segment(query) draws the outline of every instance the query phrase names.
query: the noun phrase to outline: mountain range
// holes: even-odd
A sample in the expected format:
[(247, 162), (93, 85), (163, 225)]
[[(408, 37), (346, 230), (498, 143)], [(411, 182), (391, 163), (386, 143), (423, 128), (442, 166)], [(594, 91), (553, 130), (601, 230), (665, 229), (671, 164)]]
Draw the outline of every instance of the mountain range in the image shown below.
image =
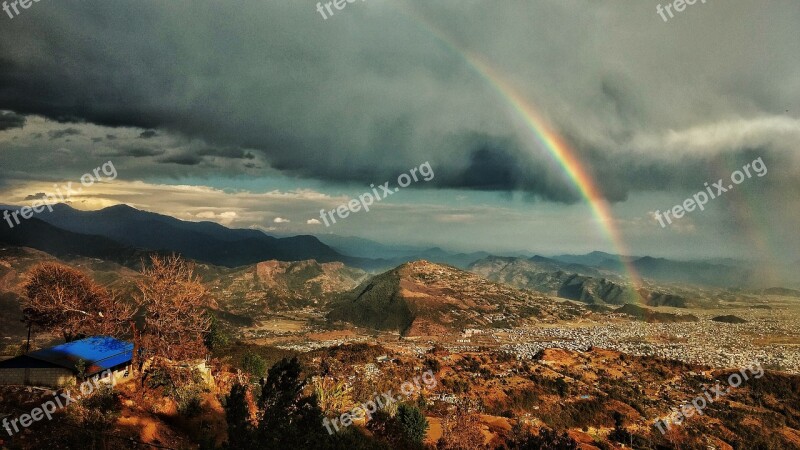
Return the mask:
[(231, 229), (212, 222), (194, 222), (184, 221), (168, 216), (139, 210), (126, 205), (118, 205), (95, 211), (80, 211), (63, 204), (54, 205), (54, 211), (39, 214), (37, 218), (54, 226), (71, 232), (106, 237), (129, 247), (160, 251), (174, 251), (193, 259), (227, 267), (236, 267), (272, 259), (287, 261), (314, 259), (321, 262), (337, 261), (356, 262), (354, 258), (345, 257), (319, 241), (316, 237), (305, 235), (283, 238), (272, 237), (258, 230), (244, 229)]
[(46, 210), (12, 228), (0, 227), (0, 242), (34, 248), (59, 256), (68, 254), (103, 258), (126, 264), (139, 259), (147, 251), (176, 252), (195, 260), (231, 268), (245, 266), (268, 260), (288, 261), (315, 260), (319, 262), (339, 262), (367, 270), (381, 271), (409, 261), (424, 259), (465, 267), (473, 261), (488, 256), (486, 252), (464, 253), (452, 253), (436, 247), (391, 246), (360, 238), (322, 235), (324, 242), (315, 236), (307, 235), (276, 237), (254, 229), (232, 229), (213, 222), (197, 222), (185, 221), (165, 215), (139, 210), (126, 205), (118, 205), (95, 211), (81, 211), (64, 204), (56, 204), (51, 212)]
[(583, 255), (558, 255), (551, 258), (564, 263), (581, 264), (603, 270), (611, 271), (622, 274), (631, 269), (635, 270), (639, 276), (663, 282), (676, 283), (686, 283), (709, 286), (722, 287), (736, 287), (763, 286), (763, 282), (780, 282), (776, 280), (771, 280), (769, 275), (760, 271), (757, 264), (727, 258), (696, 261), (679, 261), (648, 256), (620, 256), (602, 252), (596, 251)]
[(492, 256), (472, 263), (467, 269), (490, 280), (510, 285), (520, 289), (532, 290), (593, 305), (613, 304), (618, 305), (643, 303), (653, 306), (687, 307), (687, 300), (680, 296), (644, 288), (636, 289), (622, 280), (620, 276), (612, 271), (594, 268), (575, 263), (560, 263), (554, 259), (537, 256), (530, 258), (513, 258)]
[(107, 237), (96, 235), (92, 235), (69, 231), (52, 225), (34, 217), (12, 228), (0, 224), (0, 244), (33, 248), (55, 256), (62, 257), (73, 255), (104, 259), (118, 262), (125, 265), (133, 264), (143, 257), (146, 253), (131, 246), (127, 246)]
[[(410, 261), (423, 260), (475, 270), (475, 262), (499, 257), (485, 252), (460, 253), (448, 251), (441, 248), (383, 244), (366, 239), (323, 234), (319, 236), (307, 235), (276, 237), (254, 229), (232, 229), (213, 222), (191, 222), (160, 214), (139, 210), (126, 205), (118, 205), (94, 211), (81, 211), (64, 204), (59, 204), (12, 228), (0, 226), (0, 243), (31, 247), (57, 256), (72, 255), (101, 258), (127, 265), (136, 264), (148, 252), (177, 252), (193, 260), (230, 268), (242, 267), (269, 260), (286, 261), (314, 260), (320, 263), (337, 262), (372, 272), (380, 272)], [(613, 283), (621, 283), (630, 267), (645, 279), (657, 282), (701, 285), (715, 287), (769, 288), (781, 284), (790, 287), (796, 286), (783, 279), (777, 282), (760, 272), (761, 265), (732, 260), (680, 261), (648, 256), (620, 256), (597, 251), (583, 255), (531, 256), (506, 256), (519, 262), (494, 275), (516, 286), (549, 291), (561, 290), (566, 298), (576, 297), (570, 290), (600, 295), (605, 303), (614, 295), (626, 296)], [(584, 289), (583, 284), (603, 279), (612, 284)], [(612, 298), (611, 303), (627, 303)], [(575, 278), (575, 274), (592, 279)], [(516, 273), (508, 273), (512, 266)]]

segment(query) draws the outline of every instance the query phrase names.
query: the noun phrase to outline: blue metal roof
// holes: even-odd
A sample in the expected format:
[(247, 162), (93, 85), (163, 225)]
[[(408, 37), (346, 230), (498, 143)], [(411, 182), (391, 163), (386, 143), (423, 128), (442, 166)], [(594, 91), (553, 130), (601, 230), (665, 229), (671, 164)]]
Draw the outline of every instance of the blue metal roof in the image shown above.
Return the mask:
[(104, 336), (95, 336), (63, 344), (47, 349), (39, 350), (28, 354), (29, 357), (48, 362), (75, 371), (78, 360), (83, 360), (86, 365), (85, 375), (90, 376), (111, 368), (128, 363), (132, 360), (133, 344), (110, 337)]

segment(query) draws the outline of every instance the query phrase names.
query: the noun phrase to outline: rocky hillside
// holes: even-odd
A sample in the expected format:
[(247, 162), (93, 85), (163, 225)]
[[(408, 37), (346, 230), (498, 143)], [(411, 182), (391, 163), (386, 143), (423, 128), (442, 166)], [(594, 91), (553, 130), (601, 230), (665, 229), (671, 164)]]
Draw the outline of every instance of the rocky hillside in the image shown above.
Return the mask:
[[(262, 313), (290, 310), (309, 306), (324, 307), (331, 298), (354, 288), (367, 277), (366, 272), (346, 266), (340, 262), (320, 263), (313, 260), (292, 262), (266, 261), (257, 264), (235, 269), (200, 263), (196, 263), (195, 270), (208, 289), (207, 307), (216, 313), (220, 319), (238, 325), (250, 323)], [(0, 305), (4, 313), (0, 316), (0, 338), (5, 337), (14, 342), (27, 332), (21, 321), (20, 296), (24, 295), (25, 274), (37, 264), (45, 262), (57, 262), (74, 267), (86, 273), (94, 281), (115, 291), (124, 301), (131, 301), (137, 290), (138, 271), (111, 261), (77, 256), (63, 256), (59, 258), (47, 253), (26, 247), (6, 246), (0, 248)]]
[(517, 258), (488, 257), (471, 264), (469, 270), (483, 276), (492, 281), (507, 284), (516, 288), (532, 290), (551, 295), (595, 305), (611, 304), (618, 305), (643, 302), (652, 306), (687, 307), (687, 302), (684, 297), (654, 290), (644, 289), (638, 291), (615, 275), (577, 264), (561, 263), (557, 261), (539, 257), (527, 259)]
[(800, 291), (792, 289), (778, 287), (769, 288), (765, 289), (761, 292), (764, 295), (772, 295), (790, 297), (795, 297), (800, 298)]
[(632, 317), (637, 320), (652, 323), (698, 322), (699, 318), (691, 314), (674, 314), (656, 311), (633, 304), (627, 304), (615, 310), (616, 313), (622, 313)]
[(328, 319), (335, 321), (344, 321), (360, 326), (382, 330), (395, 330), (407, 336), (433, 335), (456, 332), (466, 328), (500, 328), (521, 325), (527, 322), (567, 320), (586, 314), (586, 310), (577, 306), (557, 303), (542, 296), (491, 282), (475, 274), (449, 266), (430, 263), (425, 260), (408, 263), (374, 277), (348, 293), (334, 305)]
[(206, 281), (213, 293), (225, 302), (225, 307), (238, 313), (256, 314), (261, 312), (304, 307), (313, 305), (322, 306), (334, 296), (354, 288), (368, 276), (365, 271), (349, 267), (340, 262), (320, 263), (314, 260), (287, 262), (273, 260), (263, 262), (235, 270), (218, 269), (216, 273), (206, 275)]
[(741, 318), (735, 315), (723, 315), (717, 316), (712, 318), (711, 320), (717, 322), (735, 324), (740, 324), (747, 323), (747, 320)]

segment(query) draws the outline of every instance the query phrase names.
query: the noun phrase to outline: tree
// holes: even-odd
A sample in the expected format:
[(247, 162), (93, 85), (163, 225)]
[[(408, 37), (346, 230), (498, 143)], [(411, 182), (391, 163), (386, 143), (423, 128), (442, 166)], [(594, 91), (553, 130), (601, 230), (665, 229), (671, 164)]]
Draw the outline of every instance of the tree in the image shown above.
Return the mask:
[(484, 442), (485, 442), (484, 436), (480, 429), (480, 421), (477, 415), (468, 412), (469, 407), (464, 404), (459, 404), (453, 414), (444, 417), (442, 421), (442, 436), (437, 443), (437, 449), (446, 450), (476, 449), (485, 448)]
[(120, 441), (110, 438), (120, 416), (121, 404), (111, 385), (107, 384), (100, 384), (95, 392), (90, 396), (83, 398), (81, 402), (76, 402), (66, 409), (63, 421), (69, 428), (69, 433), (55, 433), (58, 438), (58, 442), (51, 445), (37, 445), (42, 448), (57, 448), (104, 449), (113, 448)]
[(226, 398), (224, 406), (228, 430), (228, 447), (232, 449), (245, 450), (255, 448), (254, 435), (254, 429), (252, 421), (252, 396), (249, 385), (236, 383), (232, 387), (230, 393)]
[(228, 425), (228, 443), (227, 448), (241, 450), (274, 449), (343, 450), (383, 450), (388, 449), (384, 443), (364, 434), (355, 427), (341, 428), (332, 435), (328, 435), (323, 421), (325, 417), (318, 405), (315, 395), (304, 395), (306, 380), (301, 378), (302, 369), (296, 357), (290, 360), (284, 358), (269, 369), (266, 379), (261, 382), (261, 395), (257, 405), (253, 405), (250, 385), (242, 380), (233, 386), (225, 402), (226, 417)]
[(284, 358), (270, 369), (261, 386), (261, 397), (258, 404), (262, 414), (258, 429), (258, 444), (263, 448), (300, 448), (309, 449), (326, 448), (329, 438), (322, 424), (324, 416), (314, 395), (304, 397), (305, 380), (301, 380), (300, 376), (302, 369), (296, 357), (290, 360)]
[(24, 321), (30, 326), (37, 326), (46, 330), (60, 332), (66, 342), (90, 335), (106, 335), (117, 336), (121, 333), (134, 313), (132, 308), (118, 300), (113, 293), (96, 284), (83, 273), (71, 267), (55, 263), (44, 263), (33, 268), (29, 274), (25, 286), (27, 297), (23, 301)]
[(526, 431), (517, 441), (513, 442), (510, 448), (516, 450), (578, 450), (578, 443), (565, 432), (560, 434), (554, 430), (542, 428), (537, 435), (532, 435)]
[(260, 355), (250, 352), (249, 352), (243, 357), (242, 366), (242, 371), (255, 377), (257, 380), (263, 377), (267, 371), (267, 362)]
[(569, 389), (569, 386), (566, 382), (563, 377), (562, 377), (555, 379), (555, 385), (559, 396), (562, 397), (566, 396), (567, 393)]
[(216, 316), (210, 315), (210, 322), (209, 331), (206, 336), (205, 341), (206, 347), (210, 350), (218, 350), (229, 345), (231, 338), (230, 334), (225, 330)]
[(404, 404), (399, 405), (397, 413), (395, 417), (398, 422), (401, 431), (405, 440), (411, 443), (422, 443), (429, 427), (428, 421), (419, 409), (415, 406)]
[(367, 425), (368, 430), (375, 436), (382, 438), (394, 449), (410, 450), (423, 448), (422, 444), (427, 432), (429, 425), (426, 418), (417, 407), (407, 404), (400, 404), (394, 416), (384, 408), (373, 413)]
[(614, 428), (610, 434), (609, 432), (609, 438), (618, 442), (623, 443), (630, 443), (632, 440), (632, 436), (627, 430), (624, 426), (624, 416), (618, 411), (614, 411), (613, 416), (614, 424)]
[(391, 443), (393, 447), (398, 447), (398, 442), (399, 432), (396, 422), (389, 412), (384, 409), (379, 409), (372, 414), (369, 420), (366, 424), (366, 428), (375, 436), (381, 438), (387, 442)]
[(161, 356), (174, 361), (200, 358), (206, 355), (205, 338), (210, 329), (211, 321), (204, 308), (204, 301), (207, 293), (205, 287), (194, 273), (193, 265), (184, 261), (180, 256), (174, 255), (165, 257), (152, 255), (149, 267), (143, 265), (142, 273), (143, 277), (137, 284), (140, 293), (136, 301), (146, 309), (143, 342), (146, 352), (154, 356)]

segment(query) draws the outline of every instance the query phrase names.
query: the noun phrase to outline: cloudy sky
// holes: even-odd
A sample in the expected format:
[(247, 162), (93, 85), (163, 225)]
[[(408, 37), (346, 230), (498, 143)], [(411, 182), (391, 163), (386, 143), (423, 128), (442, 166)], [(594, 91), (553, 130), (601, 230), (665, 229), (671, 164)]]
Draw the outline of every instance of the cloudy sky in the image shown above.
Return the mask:
[[(189, 220), (212, 220), (234, 227), (257, 227), (276, 234), (308, 233), (359, 236), (384, 242), (435, 245), (462, 250), (559, 252), (615, 251), (575, 184), (528, 130), (496, 83), (470, 62), (479, 59), (497, 75), (571, 147), (612, 208), (613, 224), (632, 253), (686, 258), (736, 256), (787, 262), (798, 260), (800, 219), (800, 4), (796, 0), (699, 2), (665, 22), (656, 12), (658, 1), (554, 0), (376, 0), (354, 1), (325, 20), (310, 0), (103, 1), (42, 1), (0, 18), (0, 203), (20, 205), (111, 160), (119, 177), (95, 185), (70, 199), (76, 208), (93, 209), (120, 203)], [(428, 161), (435, 175), (329, 227), (319, 223), (320, 209), (331, 209)], [(760, 157), (769, 171), (764, 177), (755, 176), (663, 229), (653, 217), (723, 177), (728, 185), (731, 172)]]

